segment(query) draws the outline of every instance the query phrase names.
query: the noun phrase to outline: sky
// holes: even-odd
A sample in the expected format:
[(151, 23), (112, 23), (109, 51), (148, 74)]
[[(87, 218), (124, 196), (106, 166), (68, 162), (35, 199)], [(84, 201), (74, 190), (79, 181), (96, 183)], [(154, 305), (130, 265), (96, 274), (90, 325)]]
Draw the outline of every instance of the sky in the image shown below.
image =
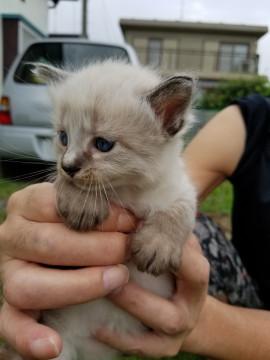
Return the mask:
[[(198, 21), (239, 24), (263, 25), (270, 27), (270, 0), (176, 0), (89, 0), (88, 17), (88, 32), (90, 40), (97, 41), (116, 42), (116, 43), (124, 41), (121, 31), (118, 24), (120, 18), (153, 19), (167, 20)], [(55, 10), (50, 10), (49, 19), (49, 31), (55, 33), (79, 33), (81, 29), (81, 0), (76, 2), (68, 1), (61, 1)], [(258, 52), (260, 56), (259, 71), (262, 74), (266, 74), (270, 79), (270, 31), (258, 42)]]

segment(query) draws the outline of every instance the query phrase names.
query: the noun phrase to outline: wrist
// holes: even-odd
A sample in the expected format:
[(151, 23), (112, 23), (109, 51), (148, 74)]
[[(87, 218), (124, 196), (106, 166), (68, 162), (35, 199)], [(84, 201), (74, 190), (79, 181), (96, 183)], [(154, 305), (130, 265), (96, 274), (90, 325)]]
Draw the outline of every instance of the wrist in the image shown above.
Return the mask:
[(205, 355), (209, 354), (209, 349), (211, 345), (208, 340), (211, 339), (212, 319), (214, 319), (217, 312), (217, 301), (213, 298), (211, 296), (207, 296), (199, 317), (198, 321), (195, 327), (187, 337), (184, 341), (182, 348), (183, 351), (188, 352), (195, 354)]

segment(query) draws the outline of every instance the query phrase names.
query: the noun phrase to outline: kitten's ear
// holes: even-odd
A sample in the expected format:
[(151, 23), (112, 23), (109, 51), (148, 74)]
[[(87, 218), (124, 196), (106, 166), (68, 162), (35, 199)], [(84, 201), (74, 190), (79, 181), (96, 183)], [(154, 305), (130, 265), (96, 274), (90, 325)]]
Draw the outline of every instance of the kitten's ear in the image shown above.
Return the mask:
[(189, 106), (191, 101), (191, 98), (194, 86), (194, 81), (191, 77), (185, 76), (174, 76), (164, 81), (147, 96), (147, 100), (150, 104), (153, 110), (158, 117), (162, 122), (164, 130), (171, 136), (175, 135), (179, 131), (183, 128), (185, 121), (185, 113)]
[(69, 73), (60, 68), (54, 67), (54, 66), (42, 63), (31, 63), (31, 71), (38, 80), (42, 82), (47, 84), (60, 82), (66, 79), (67, 78)]

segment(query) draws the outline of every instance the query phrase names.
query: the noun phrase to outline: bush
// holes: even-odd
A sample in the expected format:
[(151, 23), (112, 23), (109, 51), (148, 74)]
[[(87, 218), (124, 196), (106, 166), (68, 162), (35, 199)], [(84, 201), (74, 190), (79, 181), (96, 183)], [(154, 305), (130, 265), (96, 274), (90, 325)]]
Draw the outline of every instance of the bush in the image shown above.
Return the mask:
[(199, 107), (205, 109), (219, 110), (227, 106), (234, 100), (241, 97), (246, 96), (253, 93), (258, 93), (264, 96), (270, 96), (270, 83), (266, 77), (261, 76), (257, 76), (249, 80), (245, 79), (240, 79), (223, 82), (215, 88), (208, 90), (206, 90), (199, 101)]

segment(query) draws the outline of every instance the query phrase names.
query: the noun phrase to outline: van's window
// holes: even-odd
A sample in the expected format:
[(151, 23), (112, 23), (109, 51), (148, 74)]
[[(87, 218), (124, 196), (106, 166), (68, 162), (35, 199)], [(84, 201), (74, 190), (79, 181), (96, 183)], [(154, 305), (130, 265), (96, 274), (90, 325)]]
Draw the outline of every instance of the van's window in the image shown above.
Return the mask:
[(14, 81), (22, 83), (33, 83), (37, 84), (40, 83), (31, 70), (31, 66), (29, 63), (37, 62), (48, 63), (53, 65), (71, 69), (78, 68), (82, 66), (98, 60), (104, 60), (110, 58), (124, 59), (124, 60), (129, 61), (129, 57), (127, 51), (123, 48), (109, 45), (73, 43), (61, 43), (54, 42), (50, 43), (40, 43), (31, 45), (22, 58), (17, 68), (14, 77)]

